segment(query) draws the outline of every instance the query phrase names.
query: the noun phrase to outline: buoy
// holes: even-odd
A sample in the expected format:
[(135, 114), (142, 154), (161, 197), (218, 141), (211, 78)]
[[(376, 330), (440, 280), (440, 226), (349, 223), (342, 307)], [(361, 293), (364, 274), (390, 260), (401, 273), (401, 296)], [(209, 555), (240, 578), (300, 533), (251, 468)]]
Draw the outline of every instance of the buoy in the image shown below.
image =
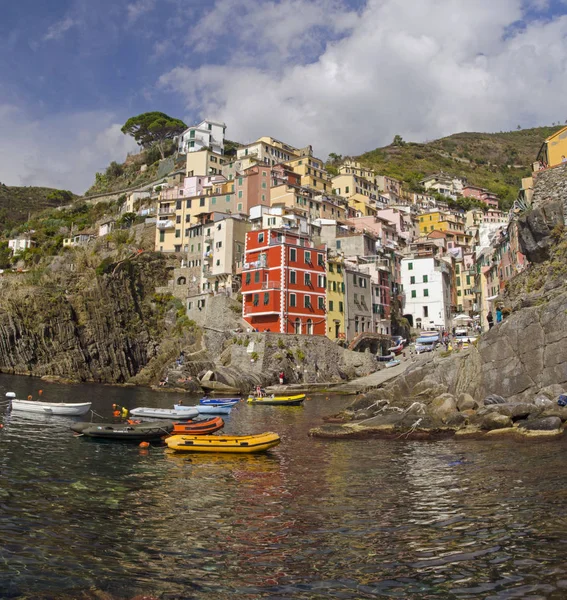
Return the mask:
[(29, 400), (27, 401), (31, 401), (32, 399), (32, 395), (28, 395), (27, 399)]
[(43, 391), (40, 389), (38, 393), (40, 396), (42, 395)]
[(141, 448), (149, 448), (150, 444), (148, 443), (150, 442), (144, 441), (139, 444), (140, 449)]

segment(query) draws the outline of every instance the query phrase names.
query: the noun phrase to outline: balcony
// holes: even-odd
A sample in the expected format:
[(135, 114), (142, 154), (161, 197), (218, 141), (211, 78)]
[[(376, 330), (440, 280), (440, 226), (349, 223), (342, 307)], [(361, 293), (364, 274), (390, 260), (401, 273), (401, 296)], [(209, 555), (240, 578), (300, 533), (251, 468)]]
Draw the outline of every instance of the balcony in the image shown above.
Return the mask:
[(280, 290), (281, 286), (279, 281), (266, 281), (262, 283), (262, 285), (261, 289), (264, 290)]
[(176, 209), (170, 206), (163, 206), (162, 208), (161, 204), (158, 209), (158, 213), (159, 215), (163, 215), (174, 214)]
[(174, 229), (175, 225), (174, 221), (170, 220), (166, 220), (164, 221), (157, 221), (156, 224), (156, 228), (159, 230)]

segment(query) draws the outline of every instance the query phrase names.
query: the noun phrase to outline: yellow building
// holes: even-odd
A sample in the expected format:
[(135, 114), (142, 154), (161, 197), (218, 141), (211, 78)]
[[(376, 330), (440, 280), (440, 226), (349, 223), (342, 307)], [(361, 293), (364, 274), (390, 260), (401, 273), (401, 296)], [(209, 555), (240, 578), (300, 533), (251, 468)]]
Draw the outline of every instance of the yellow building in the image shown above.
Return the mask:
[(357, 212), (357, 216), (376, 216), (378, 210), (375, 204), (370, 204), (368, 198), (360, 194), (356, 194), (348, 198), (348, 206), (354, 208)]
[[(191, 225), (197, 223), (203, 215), (215, 212), (222, 213), (237, 213), (235, 193), (213, 193), (212, 195), (205, 195), (175, 200), (158, 200), (157, 213), (155, 250), (162, 252), (188, 252), (191, 242)], [(224, 186), (220, 187), (221, 192)]]
[(456, 300), (457, 312), (469, 314), (475, 312), (475, 306), (476, 298), (475, 294), (476, 280), (476, 271), (472, 262), (468, 268), (465, 266), (465, 262), (461, 260), (455, 263), (455, 274)]
[(538, 154), (537, 159), (544, 167), (554, 167), (566, 161), (567, 153), (567, 127), (564, 127), (547, 138), (543, 144)]
[(374, 183), (375, 174), (373, 170), (362, 166), (360, 163), (351, 159), (346, 159), (342, 165), (338, 169), (340, 175), (355, 175), (359, 177), (367, 180)]
[(345, 295), (344, 268), (343, 259), (336, 257), (329, 257), (327, 263), (327, 337), (332, 340), (346, 340), (345, 317), (345, 306), (346, 302)]
[(186, 172), (186, 176), (202, 176), (221, 175), (223, 171), (223, 166), (225, 163), (226, 159), (224, 155), (218, 154), (207, 149), (204, 149), (199, 151), (187, 153)]
[(354, 174), (340, 174), (332, 179), (332, 185), (334, 192), (338, 195), (348, 198), (357, 195), (366, 197), (368, 203), (374, 203), (378, 198), (380, 189), (376, 183)]
[(419, 230), (421, 235), (426, 235), (433, 231), (443, 231), (462, 232), (465, 228), (465, 217), (459, 217), (451, 213), (439, 211), (434, 211), (420, 215), (419, 220)]
[(325, 169), (322, 161), (311, 156), (304, 156), (291, 160), (286, 163), (294, 172), (301, 176), (301, 185), (319, 190), (323, 192), (331, 192), (332, 185), (330, 177)]

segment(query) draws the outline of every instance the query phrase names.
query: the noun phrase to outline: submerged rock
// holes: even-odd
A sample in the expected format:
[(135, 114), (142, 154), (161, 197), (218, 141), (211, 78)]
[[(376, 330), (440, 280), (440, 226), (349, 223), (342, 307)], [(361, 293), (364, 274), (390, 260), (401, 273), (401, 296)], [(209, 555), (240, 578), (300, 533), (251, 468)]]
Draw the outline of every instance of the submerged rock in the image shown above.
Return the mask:
[(558, 430), (562, 428), (562, 422), (560, 418), (555, 416), (550, 416), (542, 418), (524, 421), (520, 423), (520, 428), (530, 431), (549, 431)]

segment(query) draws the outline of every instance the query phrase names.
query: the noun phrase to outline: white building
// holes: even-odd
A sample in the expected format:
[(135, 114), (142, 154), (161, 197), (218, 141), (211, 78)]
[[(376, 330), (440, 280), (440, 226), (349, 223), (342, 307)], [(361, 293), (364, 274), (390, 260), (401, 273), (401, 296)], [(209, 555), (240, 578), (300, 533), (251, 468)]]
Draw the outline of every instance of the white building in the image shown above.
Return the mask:
[(442, 329), (449, 330), (451, 322), (451, 269), (447, 263), (434, 257), (417, 257), (402, 259), (401, 274), (402, 282), (405, 295), (405, 308), (404, 313), (413, 317), (413, 326), (419, 329)]
[(206, 119), (200, 123), (185, 130), (179, 139), (179, 152), (184, 154), (201, 150), (207, 148), (218, 154), (224, 154), (224, 137), (226, 129), (226, 124)]
[(32, 240), (28, 237), (21, 237), (10, 240), (9, 239), (8, 246), (10, 250), (11, 248), (13, 256), (14, 255), (18, 254), (27, 249), (29, 249), (36, 245), (36, 242)]
[(420, 182), (426, 190), (433, 192), (437, 192), (442, 195), (456, 199), (457, 196), (462, 195), (463, 189), (466, 182), (463, 179), (441, 172), (439, 173), (430, 175), (422, 180)]

